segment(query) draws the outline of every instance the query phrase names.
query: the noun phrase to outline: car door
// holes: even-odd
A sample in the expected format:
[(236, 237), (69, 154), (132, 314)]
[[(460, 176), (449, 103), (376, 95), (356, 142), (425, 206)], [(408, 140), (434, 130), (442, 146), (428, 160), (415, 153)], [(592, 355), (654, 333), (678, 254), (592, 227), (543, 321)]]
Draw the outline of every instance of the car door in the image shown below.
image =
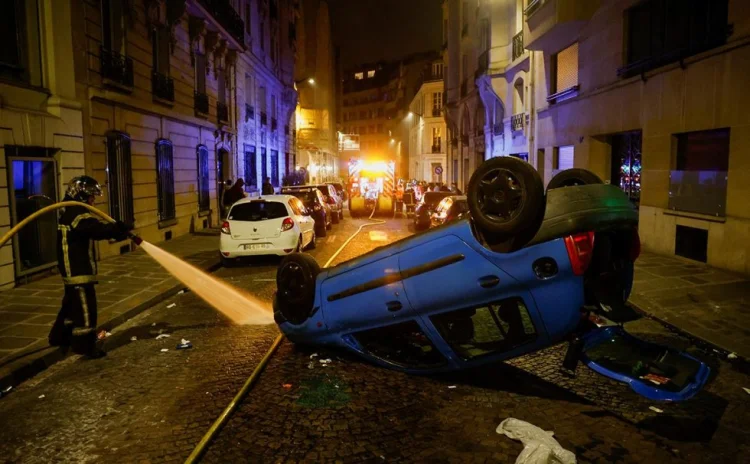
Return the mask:
[(303, 237), (303, 245), (306, 247), (312, 239), (314, 224), (314, 220), (309, 215), (300, 200), (294, 196), (289, 199), (289, 206), (295, 216), (295, 219), (298, 223), (300, 227), (300, 232)]
[(463, 365), (490, 359), (506, 359), (545, 346), (548, 342), (548, 337), (532, 296), (526, 287), (501, 270), (455, 235), (441, 235), (430, 241), (403, 251), (399, 255), (399, 267), (407, 298), (414, 311), (419, 315), (429, 336), (452, 362)]

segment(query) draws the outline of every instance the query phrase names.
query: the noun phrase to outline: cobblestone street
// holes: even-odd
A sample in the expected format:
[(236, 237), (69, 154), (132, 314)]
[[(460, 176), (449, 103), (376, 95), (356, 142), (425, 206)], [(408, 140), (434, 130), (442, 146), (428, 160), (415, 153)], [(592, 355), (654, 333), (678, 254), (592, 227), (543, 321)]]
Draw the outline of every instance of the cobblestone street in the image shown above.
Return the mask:
[[(575, 380), (559, 375), (564, 346), (556, 346), (500, 364), (458, 373), (419, 377), (376, 367), (343, 352), (297, 347), (285, 340), (252, 390), (210, 446), (203, 462), (514, 462), (523, 446), (495, 432), (500, 421), (512, 416), (555, 432), (556, 439), (582, 462), (741, 462), (750, 450), (750, 435), (744, 422), (750, 410), (744, 388), (750, 386), (747, 365), (737, 360), (732, 364), (700, 351), (653, 320), (643, 319), (626, 325), (633, 334), (681, 348), (708, 362), (717, 375), (695, 399), (679, 404), (656, 403), (640, 398), (624, 384), (611, 381), (579, 365)], [(0, 462), (27, 463), (68, 462), (183, 462), (259, 362), (278, 332), (275, 326), (234, 326), (190, 292), (170, 297), (114, 329), (104, 345), (109, 354), (104, 360), (86, 361), (70, 356), (0, 398)], [(276, 257), (218, 270), (215, 275), (269, 302), (273, 295)], [(407, 221), (389, 220), (387, 224), (362, 231), (333, 262), (339, 263), (410, 234)], [(345, 219), (311, 252), (322, 266), (364, 220)], [(183, 337), (195, 346), (185, 351), (174, 349)], [(333, 360), (325, 367), (319, 359)], [(370, 229), (386, 233), (370, 235)]]

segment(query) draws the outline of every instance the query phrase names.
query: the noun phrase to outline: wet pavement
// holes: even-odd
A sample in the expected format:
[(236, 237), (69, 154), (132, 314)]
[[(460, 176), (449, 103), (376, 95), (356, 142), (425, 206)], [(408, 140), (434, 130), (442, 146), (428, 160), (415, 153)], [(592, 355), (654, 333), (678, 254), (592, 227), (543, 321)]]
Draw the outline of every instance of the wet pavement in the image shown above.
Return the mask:
[[(690, 347), (689, 342), (647, 319), (629, 323), (628, 330), (644, 337), (678, 345), (710, 363), (716, 374), (703, 393), (683, 404), (655, 403), (638, 397), (623, 384), (611, 381), (579, 366), (575, 380), (559, 375), (563, 346), (478, 369), (437, 376), (411, 376), (371, 365), (347, 353), (297, 347), (285, 340), (250, 393), (206, 452), (204, 462), (513, 462), (523, 447), (494, 431), (501, 421), (511, 416), (553, 431), (560, 444), (577, 455), (579, 462), (741, 462), (750, 450), (746, 421), (750, 396), (741, 387), (750, 387), (750, 371), (739, 360), (733, 365)], [(189, 292), (167, 299), (114, 330), (106, 345), (109, 357), (95, 361), (67, 358), (0, 399), (0, 462), (183, 462), (259, 362), (278, 332), (275, 327), (234, 326)], [(220, 269), (216, 275), (268, 301), (272, 296), (277, 259), (269, 258), (234, 268)], [(386, 235), (362, 233), (336, 259), (337, 263), (408, 235), (407, 223), (399, 220), (374, 228)], [(322, 265), (363, 221), (346, 220), (321, 241), (312, 253)], [(183, 351), (174, 349), (182, 337), (193, 342), (193, 349)], [(157, 341), (160, 332), (171, 336)], [(326, 367), (319, 360), (331, 358)]]

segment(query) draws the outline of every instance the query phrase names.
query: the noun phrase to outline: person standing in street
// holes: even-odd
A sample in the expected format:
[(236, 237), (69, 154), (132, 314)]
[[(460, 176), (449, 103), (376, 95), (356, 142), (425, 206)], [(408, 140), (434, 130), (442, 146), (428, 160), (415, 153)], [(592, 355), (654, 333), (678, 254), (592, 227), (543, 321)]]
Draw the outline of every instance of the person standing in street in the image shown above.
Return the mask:
[[(51, 346), (71, 347), (75, 353), (82, 354), (93, 359), (104, 357), (107, 353), (96, 348), (97, 304), (95, 290), (97, 267), (93, 240), (110, 240), (121, 241), (126, 239), (133, 228), (132, 224), (121, 222), (111, 223), (105, 222), (82, 205), (64, 208), (58, 220), (57, 247), (58, 268), (62, 277), (64, 286), (64, 294), (61, 308), (50, 332), (48, 339)], [(102, 194), (101, 186), (93, 177), (82, 176), (71, 179), (63, 201), (75, 201), (93, 205), (96, 197)]]
[(224, 195), (224, 205), (227, 210), (236, 202), (246, 197), (244, 190), (244, 180), (240, 177), (228, 191)]
[(270, 177), (266, 177), (262, 185), (262, 194), (265, 195), (273, 195), (274, 193), (274, 188), (272, 184), (271, 185)]

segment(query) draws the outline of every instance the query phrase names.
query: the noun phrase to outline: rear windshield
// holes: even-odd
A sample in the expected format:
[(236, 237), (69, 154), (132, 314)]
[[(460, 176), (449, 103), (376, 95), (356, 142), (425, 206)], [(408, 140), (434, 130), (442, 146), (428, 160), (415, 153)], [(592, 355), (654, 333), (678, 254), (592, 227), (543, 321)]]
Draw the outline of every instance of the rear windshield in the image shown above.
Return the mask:
[(436, 205), (443, 199), (448, 196), (452, 196), (450, 192), (426, 192), (423, 198), (423, 202), (428, 205)]
[(329, 184), (333, 186), (337, 193), (343, 192), (344, 188), (342, 184), (338, 183), (332, 183), (334, 184)]
[(235, 205), (231, 210), (228, 219), (235, 221), (249, 221), (251, 222), (275, 219), (286, 217), (289, 215), (284, 204), (279, 202), (273, 202), (261, 201), (246, 203)]
[(285, 193), (294, 196), (298, 198), (307, 206), (313, 205), (318, 197), (314, 191), (309, 192), (295, 191), (283, 192)]

